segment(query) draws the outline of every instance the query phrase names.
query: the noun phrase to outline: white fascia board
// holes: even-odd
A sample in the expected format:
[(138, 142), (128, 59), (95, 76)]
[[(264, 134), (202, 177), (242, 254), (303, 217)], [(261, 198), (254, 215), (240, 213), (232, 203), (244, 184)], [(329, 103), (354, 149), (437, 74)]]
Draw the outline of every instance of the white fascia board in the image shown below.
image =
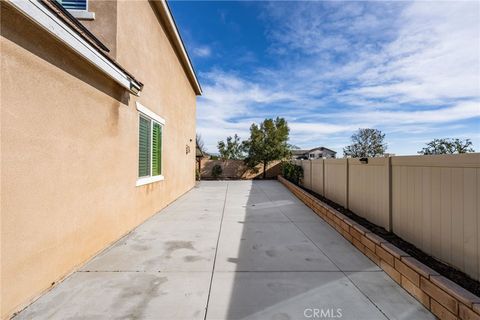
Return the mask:
[(150, 118), (156, 121), (162, 125), (165, 125), (165, 119), (160, 116), (151, 110), (141, 104), (142, 103), (136, 102), (136, 106), (137, 110)]
[(54, 14), (45, 7), (37, 0), (10, 0), (9, 3), (23, 14), (57, 38), (98, 68), (122, 86), (133, 92), (132, 87), (138, 92), (140, 87), (138, 83), (134, 81), (124, 72), (105, 57), (95, 48), (85, 40)]

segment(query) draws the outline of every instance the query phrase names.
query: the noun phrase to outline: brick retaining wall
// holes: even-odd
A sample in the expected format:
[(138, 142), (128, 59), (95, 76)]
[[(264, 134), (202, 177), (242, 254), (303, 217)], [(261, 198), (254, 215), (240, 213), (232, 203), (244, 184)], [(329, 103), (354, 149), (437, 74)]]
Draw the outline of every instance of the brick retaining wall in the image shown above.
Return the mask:
[(480, 320), (480, 298), (428, 267), (387, 241), (376, 235), (296, 185), (279, 176), (278, 180), (318, 215), (338, 231), (344, 237), (382, 269), (396, 282), (440, 319)]

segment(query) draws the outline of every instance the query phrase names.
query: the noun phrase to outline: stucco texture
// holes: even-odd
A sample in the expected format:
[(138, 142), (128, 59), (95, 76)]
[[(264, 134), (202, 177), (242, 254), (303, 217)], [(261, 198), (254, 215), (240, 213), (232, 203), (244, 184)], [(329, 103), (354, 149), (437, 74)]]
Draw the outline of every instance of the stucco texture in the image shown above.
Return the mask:
[[(116, 59), (130, 72), (146, 85), (140, 97), (134, 97), (62, 44), (2, 2), (1, 15), (1, 314), (2, 319), (9, 317), (104, 248), (115, 241), (194, 186), (195, 170), (195, 94), (152, 6), (146, 1), (117, 2)], [(162, 156), (164, 181), (136, 187), (138, 152), (138, 112), (134, 106), (137, 100), (165, 119)], [(186, 153), (187, 145), (192, 152)]]

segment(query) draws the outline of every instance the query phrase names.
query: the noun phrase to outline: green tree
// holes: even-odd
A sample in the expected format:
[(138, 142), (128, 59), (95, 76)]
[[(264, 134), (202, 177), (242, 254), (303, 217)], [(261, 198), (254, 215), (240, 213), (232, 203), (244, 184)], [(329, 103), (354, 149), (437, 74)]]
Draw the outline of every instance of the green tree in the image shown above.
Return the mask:
[(298, 185), (300, 180), (303, 176), (303, 167), (299, 165), (297, 165), (290, 161), (283, 161), (281, 165), (282, 173), (283, 177), (288, 180)]
[(216, 164), (212, 167), (212, 177), (216, 179), (218, 179), (221, 175), (223, 172), (223, 171), (220, 165)]
[(240, 138), (236, 133), (233, 138), (231, 136), (227, 137), (225, 142), (223, 141), (219, 141), (217, 145), (218, 151), (219, 149), (220, 158), (225, 161), (227, 161), (231, 159), (233, 160), (244, 159), (242, 145), (240, 141)]
[(245, 161), (246, 164), (250, 169), (261, 163), (263, 164), (263, 178), (266, 179), (266, 169), (269, 162), (276, 160), (281, 160), (291, 155), (290, 146), (288, 143), (289, 135), (289, 128), (287, 122), (284, 118), (277, 117), (276, 119), (265, 119), (260, 125), (252, 124), (250, 128), (250, 138), (243, 143), (244, 150), (247, 154)]
[(445, 154), (454, 154), (459, 153), (476, 152), (472, 147), (472, 143), (470, 139), (460, 140), (462, 139), (454, 139), (445, 138), (441, 139), (435, 139), (426, 144), (427, 146), (421, 150), (417, 152), (420, 154), (426, 155)]
[(385, 135), (380, 130), (367, 128), (358, 129), (358, 131), (351, 136), (352, 144), (348, 146), (343, 149), (344, 157), (348, 157), (349, 156), (354, 158), (371, 157), (379, 156), (384, 154), (387, 148), (387, 145), (384, 141)]

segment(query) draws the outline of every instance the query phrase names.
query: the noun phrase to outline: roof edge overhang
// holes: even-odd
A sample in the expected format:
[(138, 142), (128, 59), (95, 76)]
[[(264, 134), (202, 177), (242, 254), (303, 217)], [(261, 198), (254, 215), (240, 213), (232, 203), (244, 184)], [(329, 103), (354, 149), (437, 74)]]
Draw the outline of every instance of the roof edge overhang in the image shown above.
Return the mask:
[(202, 95), (202, 90), (191, 61), (182, 39), (170, 9), (166, 0), (149, 0), (154, 3), (160, 15), (163, 20), (169, 36), (179, 59), (194, 90), (196, 95)]
[(139, 92), (143, 89), (143, 84), (135, 79), (119, 65), (113, 60), (102, 53), (97, 48), (87, 41), (70, 26), (53, 12), (43, 5), (40, 1), (34, 0), (9, 0), (5, 2), (9, 4), (22, 14), (48, 32), (62, 42), (115, 81), (135, 95), (139, 95)]

